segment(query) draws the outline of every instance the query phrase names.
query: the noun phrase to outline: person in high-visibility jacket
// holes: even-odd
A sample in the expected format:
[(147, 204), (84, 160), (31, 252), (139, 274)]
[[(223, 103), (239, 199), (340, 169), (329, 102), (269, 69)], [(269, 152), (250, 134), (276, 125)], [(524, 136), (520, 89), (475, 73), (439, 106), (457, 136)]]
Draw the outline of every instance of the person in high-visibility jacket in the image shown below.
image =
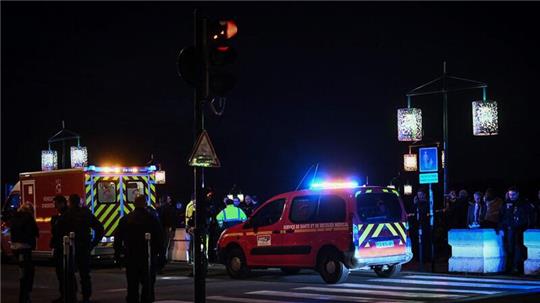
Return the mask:
[(237, 198), (234, 198), (231, 205), (231, 200), (227, 200), (228, 204), (225, 209), (224, 209), (216, 216), (216, 220), (220, 228), (228, 228), (239, 223), (241, 223), (247, 220), (247, 217), (243, 210), (239, 206), (241, 201)]

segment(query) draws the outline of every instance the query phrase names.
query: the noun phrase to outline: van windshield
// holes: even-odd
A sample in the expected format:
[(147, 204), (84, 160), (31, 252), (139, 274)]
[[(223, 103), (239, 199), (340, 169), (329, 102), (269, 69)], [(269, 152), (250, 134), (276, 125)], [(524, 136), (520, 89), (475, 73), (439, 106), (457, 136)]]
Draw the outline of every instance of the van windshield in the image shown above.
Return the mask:
[(369, 193), (365, 194), (358, 194), (356, 199), (357, 203), (357, 208), (359, 217), (362, 222), (380, 223), (385, 222), (396, 222), (401, 221), (401, 206), (397, 195), (390, 193)]

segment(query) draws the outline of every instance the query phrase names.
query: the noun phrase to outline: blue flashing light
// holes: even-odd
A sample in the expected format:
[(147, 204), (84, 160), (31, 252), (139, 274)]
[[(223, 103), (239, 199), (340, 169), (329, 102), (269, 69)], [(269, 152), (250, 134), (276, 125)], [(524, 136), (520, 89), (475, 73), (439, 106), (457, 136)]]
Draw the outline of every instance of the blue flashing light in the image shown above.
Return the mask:
[(154, 171), (157, 170), (157, 169), (155, 165), (152, 165), (147, 168), (149, 172), (150, 171)]
[(331, 182), (324, 181), (322, 182), (315, 182), (311, 183), (310, 188), (315, 190), (318, 189), (340, 189), (355, 188), (359, 187), (359, 186), (358, 182), (354, 181)]

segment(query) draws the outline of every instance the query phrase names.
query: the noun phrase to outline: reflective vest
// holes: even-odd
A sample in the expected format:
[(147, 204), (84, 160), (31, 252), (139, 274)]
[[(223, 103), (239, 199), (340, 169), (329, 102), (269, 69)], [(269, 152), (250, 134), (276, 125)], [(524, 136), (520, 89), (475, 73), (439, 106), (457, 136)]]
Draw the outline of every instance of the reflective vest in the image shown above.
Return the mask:
[(216, 219), (218, 222), (219, 226), (223, 226), (225, 224), (226, 228), (240, 222), (243, 222), (247, 220), (247, 217), (243, 210), (231, 204), (232, 205), (227, 205), (227, 207), (220, 212), (216, 217)]
[(194, 219), (193, 216), (195, 212), (195, 209), (194, 200), (191, 200), (186, 207), (185, 218), (185, 224), (186, 228), (189, 224), (189, 221), (193, 219)]

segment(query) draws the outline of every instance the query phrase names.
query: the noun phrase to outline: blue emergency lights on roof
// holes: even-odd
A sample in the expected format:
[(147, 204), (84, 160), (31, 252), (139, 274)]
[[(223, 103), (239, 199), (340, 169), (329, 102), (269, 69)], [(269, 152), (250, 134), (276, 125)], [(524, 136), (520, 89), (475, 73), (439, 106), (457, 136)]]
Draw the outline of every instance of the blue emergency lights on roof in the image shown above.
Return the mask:
[(324, 181), (322, 182), (315, 182), (311, 183), (310, 188), (315, 190), (318, 189), (341, 189), (354, 188), (359, 187), (359, 186), (358, 182), (354, 181), (333, 181), (335, 182), (328, 181)]
[(107, 173), (144, 173), (156, 171), (156, 167), (157, 166), (153, 165), (146, 167), (122, 167), (114, 166), (116, 167), (106, 166), (102, 167), (91, 165), (87, 167), (86, 166), (85, 171), (91, 171)]

